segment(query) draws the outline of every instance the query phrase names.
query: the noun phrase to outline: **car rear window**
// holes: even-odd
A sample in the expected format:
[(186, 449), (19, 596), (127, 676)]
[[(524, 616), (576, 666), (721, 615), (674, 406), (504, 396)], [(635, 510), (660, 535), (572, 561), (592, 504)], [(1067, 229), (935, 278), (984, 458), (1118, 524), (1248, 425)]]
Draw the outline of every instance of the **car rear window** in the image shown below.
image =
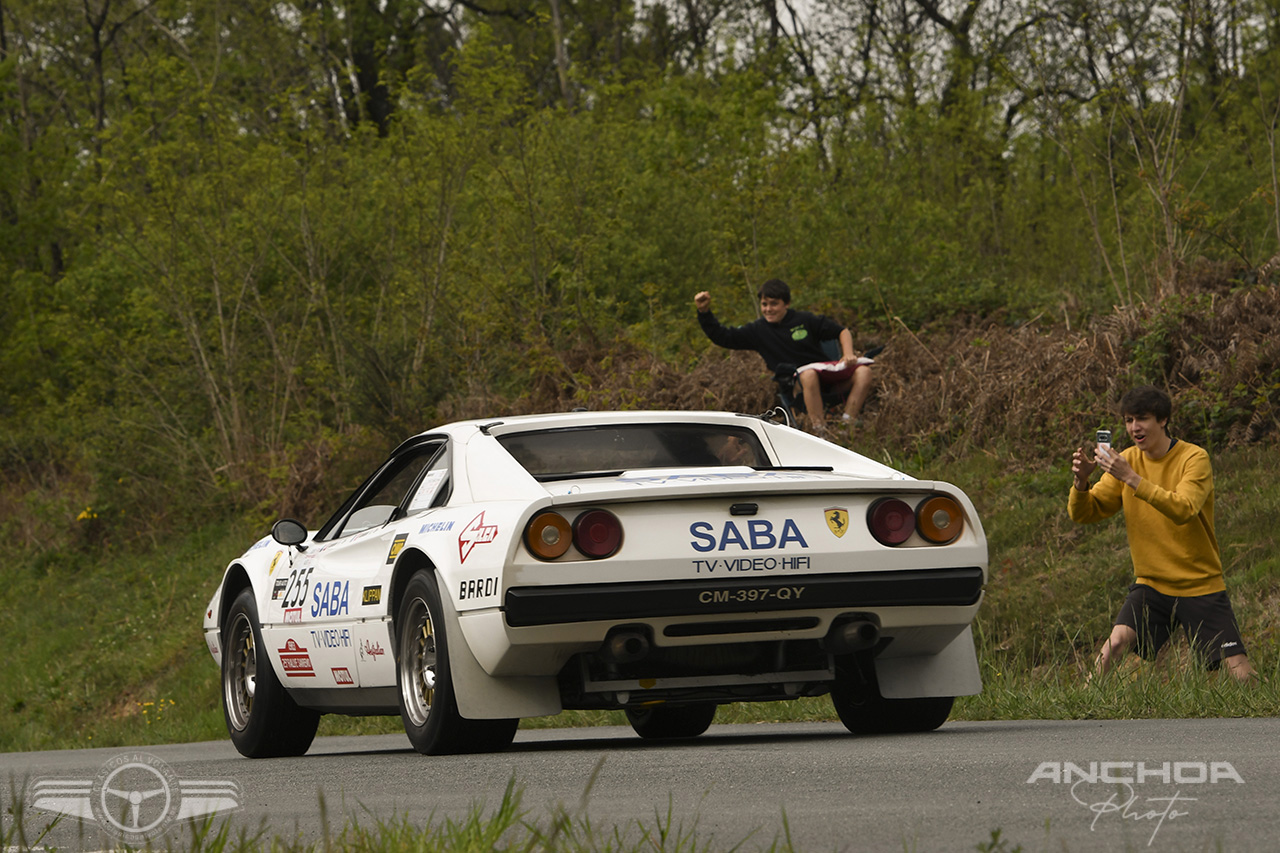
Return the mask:
[(607, 475), (630, 470), (660, 468), (744, 466), (766, 468), (770, 463), (756, 434), (751, 429), (699, 424), (645, 424), (578, 427), (513, 433), (500, 436), (497, 440), (527, 471), (542, 481), (580, 474)]

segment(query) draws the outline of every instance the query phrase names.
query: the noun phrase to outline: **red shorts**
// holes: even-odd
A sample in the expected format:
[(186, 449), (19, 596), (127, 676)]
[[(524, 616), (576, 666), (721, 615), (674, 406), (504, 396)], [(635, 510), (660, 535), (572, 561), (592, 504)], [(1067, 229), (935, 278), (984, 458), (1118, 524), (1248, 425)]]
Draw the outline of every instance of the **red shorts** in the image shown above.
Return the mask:
[(811, 370), (818, 372), (820, 385), (824, 387), (841, 384), (850, 380), (857, 368), (864, 366), (868, 367), (874, 362), (870, 359), (861, 356), (856, 362), (850, 363), (839, 361), (830, 361), (810, 363), (797, 368), (796, 375)]

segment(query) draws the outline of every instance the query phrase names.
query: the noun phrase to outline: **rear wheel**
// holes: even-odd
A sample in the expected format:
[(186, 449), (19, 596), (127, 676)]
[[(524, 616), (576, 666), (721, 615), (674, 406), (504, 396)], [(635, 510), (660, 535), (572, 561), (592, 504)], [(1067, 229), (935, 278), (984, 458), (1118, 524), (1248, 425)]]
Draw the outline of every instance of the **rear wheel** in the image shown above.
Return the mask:
[(431, 755), (497, 751), (509, 745), (513, 741), (519, 719), (475, 720), (463, 718), (458, 709), (449, 670), (447, 640), (444, 630), (443, 612), (434, 576), (425, 571), (419, 571), (409, 581), (400, 605), (396, 624), (397, 638), (397, 681), (400, 711), (407, 735), (417, 752)]
[(646, 706), (638, 709), (626, 708), (625, 714), (634, 731), (641, 737), (647, 739), (695, 738), (707, 730), (714, 718), (717, 706), (712, 702), (677, 706), (659, 705)]
[(302, 755), (307, 751), (315, 736), (320, 718), (319, 712), (299, 706), (284, 690), (273, 669), (262, 642), (253, 592), (246, 587), (234, 600), (223, 629), (222, 681), (224, 718), (233, 743), (242, 755), (253, 758)]
[(848, 730), (857, 734), (926, 732), (936, 729), (949, 717), (955, 697), (927, 697), (896, 699), (886, 699), (880, 693), (872, 659), (859, 656), (849, 656), (843, 664), (837, 666), (837, 677), (831, 691), (832, 702), (839, 717)]

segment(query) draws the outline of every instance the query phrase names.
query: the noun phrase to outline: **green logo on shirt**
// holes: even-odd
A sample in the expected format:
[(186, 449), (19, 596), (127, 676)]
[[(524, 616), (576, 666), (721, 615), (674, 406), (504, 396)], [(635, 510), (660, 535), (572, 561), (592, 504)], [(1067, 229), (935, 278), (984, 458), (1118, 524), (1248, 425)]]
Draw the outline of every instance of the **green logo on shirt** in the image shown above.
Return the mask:
[(803, 340), (808, 337), (808, 330), (803, 326), (792, 328), (791, 334), (792, 339), (798, 341)]

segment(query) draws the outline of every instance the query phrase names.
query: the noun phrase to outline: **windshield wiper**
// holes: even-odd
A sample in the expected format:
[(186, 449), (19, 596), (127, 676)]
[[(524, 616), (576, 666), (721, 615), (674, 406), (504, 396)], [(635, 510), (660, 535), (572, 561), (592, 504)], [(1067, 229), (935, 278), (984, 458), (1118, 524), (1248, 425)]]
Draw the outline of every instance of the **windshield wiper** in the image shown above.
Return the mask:
[(587, 479), (596, 478), (615, 477), (620, 476), (623, 472), (622, 468), (617, 470), (593, 471), (585, 471), (561, 473), (552, 473), (539, 475), (535, 475), (535, 480), (541, 483), (552, 482), (573, 479)]
[[(542, 483), (554, 482), (573, 479), (591, 479), (613, 477), (617, 477), (628, 471), (643, 473), (643, 469), (619, 469), (615, 470), (587, 471), (542, 474), (534, 476), (536, 481)], [(764, 472), (833, 472), (834, 468), (830, 466), (746, 466), (753, 471)], [(681, 466), (679, 467), (702, 468), (702, 473), (714, 472), (716, 465), (709, 469), (698, 466)], [(672, 469), (663, 467), (662, 472), (670, 473)]]

